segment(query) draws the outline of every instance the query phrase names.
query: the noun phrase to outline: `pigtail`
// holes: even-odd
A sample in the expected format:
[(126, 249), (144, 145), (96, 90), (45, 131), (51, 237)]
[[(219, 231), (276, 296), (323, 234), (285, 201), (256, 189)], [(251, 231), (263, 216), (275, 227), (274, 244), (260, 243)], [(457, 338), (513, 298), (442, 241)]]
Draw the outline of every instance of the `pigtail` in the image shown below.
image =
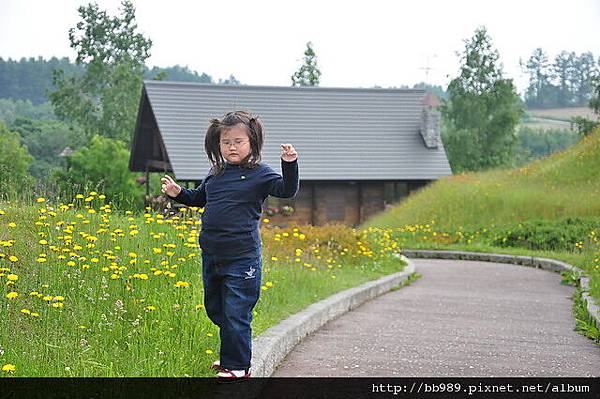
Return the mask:
[(261, 161), (261, 154), (264, 141), (264, 130), (262, 122), (256, 117), (250, 116), (248, 123), (248, 128), (250, 137), (251, 151), (250, 156), (248, 162), (251, 168), (255, 166)]
[(210, 162), (213, 166), (216, 176), (220, 174), (224, 171), (224, 160), (221, 154), (219, 140), (220, 142), (220, 131), (221, 123), (219, 119), (214, 118), (210, 120), (210, 124), (207, 130), (205, 138), (205, 150)]

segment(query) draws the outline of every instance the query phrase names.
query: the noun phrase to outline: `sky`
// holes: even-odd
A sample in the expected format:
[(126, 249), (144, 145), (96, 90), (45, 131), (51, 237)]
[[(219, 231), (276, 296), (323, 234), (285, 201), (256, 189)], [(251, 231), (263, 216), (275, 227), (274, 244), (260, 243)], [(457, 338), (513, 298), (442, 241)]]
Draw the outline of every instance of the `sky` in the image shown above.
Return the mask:
[[(505, 77), (512, 78), (521, 93), (529, 81), (518, 63), (528, 59), (535, 48), (540, 47), (553, 59), (562, 49), (580, 54), (590, 50), (598, 60), (600, 52), (600, 0), (504, 0), (500, 1), (466, 0), (386, 0), (342, 1), (336, 0), (272, 1), (232, 0), (204, 1), (174, 0), (170, 2), (155, 0), (133, 0), (139, 32), (153, 41), (148, 66), (171, 66), (176, 64), (211, 75), (215, 81), (233, 74), (242, 84), (258, 85), (291, 86), (291, 76), (301, 65), (307, 41), (312, 41), (321, 75), (320, 87), (399, 87), (424, 81), (445, 87), (459, 72), (459, 52), (464, 51), (464, 41), (472, 37), (478, 27), (485, 26), (500, 57)], [(0, 57), (16, 59), (23, 57), (68, 57), (73, 61), (77, 55), (69, 46), (68, 30), (80, 20), (77, 8), (90, 2), (78, 0), (0, 0)], [(97, 0), (99, 7), (116, 16), (120, 7), (120, 0)]]

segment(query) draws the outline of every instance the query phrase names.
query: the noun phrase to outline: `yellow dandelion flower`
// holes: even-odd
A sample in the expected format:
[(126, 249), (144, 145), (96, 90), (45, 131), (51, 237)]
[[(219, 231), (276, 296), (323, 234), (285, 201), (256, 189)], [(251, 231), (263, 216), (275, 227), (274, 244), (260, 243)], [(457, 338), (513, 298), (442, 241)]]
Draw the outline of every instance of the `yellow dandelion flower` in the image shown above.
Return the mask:
[(9, 281), (17, 281), (18, 279), (18, 275), (14, 274), (9, 274), (7, 277)]
[(268, 223), (271, 221), (267, 218), (264, 218), (263, 221), (264, 223)]
[(213, 352), (212, 350), (208, 349), (205, 351), (205, 353), (210, 354), (214, 353)]
[(50, 301), (54, 298), (51, 296), (46, 295), (46, 297), (45, 295), (42, 299), (45, 301)]
[(202, 309), (204, 306), (201, 304), (197, 304), (195, 307), (196, 310)]
[(63, 303), (61, 302), (56, 302), (51, 305), (55, 308), (61, 308), (63, 307)]
[(268, 289), (269, 288), (263, 285), (261, 286), (261, 290), (263, 290), (263, 291)]
[(6, 364), (2, 367), (2, 371), (5, 372), (14, 372), (16, 369), (15, 365), (11, 364)]
[(188, 282), (182, 281), (178, 281), (173, 285), (176, 287), (188, 287), (190, 284)]
[(39, 239), (39, 244), (44, 245), (48, 244), (47, 240), (43, 239), (41, 239), (40, 241)]
[(10, 257), (9, 255), (9, 260), (12, 262), (16, 262), (18, 261), (18, 257), (17, 257), (13, 255), (11, 255)]
[(9, 228), (10, 227), (12, 228), (16, 227), (16, 223), (12, 222), (11, 222), (7, 224)]
[(28, 309), (24, 308), (25, 309), (21, 309), (20, 312), (24, 314), (30, 315), (31, 313), (32, 312)]
[(9, 292), (6, 296), (6, 298), (10, 299), (14, 299), (18, 297), (19, 294), (16, 292), (13, 291)]
[(77, 264), (73, 261), (69, 261), (68, 263), (67, 261), (67, 266), (71, 266), (71, 267), (76, 265)]
[(156, 307), (151, 305), (148, 306), (147, 305), (145, 309), (148, 311), (155, 311), (156, 309)]
[(137, 230), (132, 230), (128, 233), (133, 236), (138, 234), (140, 232)]
[(35, 312), (32, 312), (31, 315), (33, 317), (39, 317), (39, 313)]
[(272, 259), (270, 260), (274, 261), (278, 261), (278, 258), (274, 256), (270, 258)]
[(269, 281), (268, 281), (264, 284), (268, 287), (272, 287), (273, 285), (273, 283)]
[(36, 201), (37, 203), (41, 203), (46, 201), (45, 198), (39, 197), (41, 198), (37, 198)]

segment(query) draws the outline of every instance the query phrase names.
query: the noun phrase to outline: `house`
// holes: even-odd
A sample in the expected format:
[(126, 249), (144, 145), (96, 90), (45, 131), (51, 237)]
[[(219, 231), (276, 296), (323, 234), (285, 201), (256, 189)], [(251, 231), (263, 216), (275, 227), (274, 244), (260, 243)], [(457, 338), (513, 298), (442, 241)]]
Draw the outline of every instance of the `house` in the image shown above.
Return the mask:
[(295, 209), (291, 216), (276, 214), (270, 217), (275, 224), (321, 224), (336, 222), (356, 226), (367, 218), (434, 180), (452, 173), (440, 138), (439, 113), (435, 110), (436, 100), (419, 89), (381, 89), (226, 85), (157, 81), (144, 81), (130, 159), (130, 171), (172, 173), (178, 182), (187, 187), (197, 187), (210, 168), (204, 148), (204, 136), (210, 120), (232, 110), (245, 109), (262, 118), (266, 135), (262, 159), (280, 172), (280, 143), (293, 143), (299, 154), (300, 188), (296, 198), (289, 200), (268, 197), (264, 209), (270, 213), (287, 205)]

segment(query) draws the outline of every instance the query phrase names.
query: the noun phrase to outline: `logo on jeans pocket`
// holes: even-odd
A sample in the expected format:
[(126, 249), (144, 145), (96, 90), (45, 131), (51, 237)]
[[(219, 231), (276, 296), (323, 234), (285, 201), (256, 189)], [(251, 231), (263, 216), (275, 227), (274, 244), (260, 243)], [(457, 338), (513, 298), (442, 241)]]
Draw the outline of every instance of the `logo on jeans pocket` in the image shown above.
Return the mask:
[(252, 267), (249, 267), (251, 268), (247, 271), (244, 272), (248, 275), (243, 278), (248, 279), (256, 277), (254, 274), (254, 273), (256, 269)]

